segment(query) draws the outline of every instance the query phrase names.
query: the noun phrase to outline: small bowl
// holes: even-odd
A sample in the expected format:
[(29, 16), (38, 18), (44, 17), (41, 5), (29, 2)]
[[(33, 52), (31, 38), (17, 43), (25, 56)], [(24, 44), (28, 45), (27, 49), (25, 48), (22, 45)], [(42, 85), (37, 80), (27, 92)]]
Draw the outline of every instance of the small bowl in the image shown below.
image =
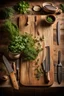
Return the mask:
[(54, 15), (48, 14), (50, 15), (47, 15), (45, 19), (46, 23), (50, 25), (54, 23), (56, 19)]
[(42, 10), (41, 9), (40, 5), (36, 5), (32, 7), (32, 9), (34, 12), (38, 12)]
[(58, 9), (53, 3), (49, 2), (44, 2), (42, 5), (43, 10), (48, 13), (55, 13)]
[(18, 59), (20, 57), (20, 53), (13, 53), (10, 51), (8, 52), (9, 58), (14, 59)]

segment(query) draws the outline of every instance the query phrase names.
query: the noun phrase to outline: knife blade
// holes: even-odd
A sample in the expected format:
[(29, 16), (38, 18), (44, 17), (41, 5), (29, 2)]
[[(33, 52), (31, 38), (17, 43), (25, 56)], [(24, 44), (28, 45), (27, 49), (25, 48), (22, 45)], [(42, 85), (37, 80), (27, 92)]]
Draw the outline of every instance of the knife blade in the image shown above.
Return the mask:
[(17, 81), (19, 81), (19, 59), (16, 60), (16, 64), (17, 76)]
[(61, 44), (60, 43), (60, 22), (58, 20), (57, 25), (57, 45)]
[(9, 73), (13, 86), (15, 89), (19, 89), (18, 83), (15, 76), (14, 72), (9, 62), (5, 56), (3, 54), (3, 60), (6, 67)]
[(50, 80), (50, 73), (49, 75), (50, 67), (50, 47), (48, 46), (46, 46), (45, 52), (46, 50), (45, 55), (46, 53), (45, 57), (46, 56), (44, 61), (43, 62), (42, 66), (44, 71), (44, 75), (45, 81), (47, 84)]
[(61, 53), (62, 52), (58, 51), (58, 58), (57, 71), (57, 78), (58, 84), (61, 84), (62, 78), (62, 70), (61, 57)]

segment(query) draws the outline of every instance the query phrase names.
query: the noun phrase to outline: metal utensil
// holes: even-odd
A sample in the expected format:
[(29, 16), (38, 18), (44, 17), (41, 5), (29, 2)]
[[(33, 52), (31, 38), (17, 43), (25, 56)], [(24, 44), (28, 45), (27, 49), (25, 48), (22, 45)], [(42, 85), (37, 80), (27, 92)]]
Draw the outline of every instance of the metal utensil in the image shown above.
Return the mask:
[(61, 44), (60, 43), (60, 22), (58, 20), (57, 25), (57, 45)]
[(61, 57), (61, 53), (62, 52), (58, 51), (58, 58), (57, 71), (57, 80), (59, 84), (61, 83), (62, 79), (62, 70)]
[(3, 60), (6, 67), (9, 73), (13, 86), (15, 89), (19, 89), (18, 83), (15, 76), (14, 72), (9, 62), (5, 56), (3, 54)]
[(19, 59), (16, 60), (16, 64), (17, 76), (17, 81), (19, 81)]
[(50, 67), (50, 47), (48, 46), (46, 46), (46, 54), (45, 52), (46, 55), (45, 60), (44, 60), (42, 65), (44, 72), (45, 81), (47, 84), (50, 80), (50, 73), (49, 75)]

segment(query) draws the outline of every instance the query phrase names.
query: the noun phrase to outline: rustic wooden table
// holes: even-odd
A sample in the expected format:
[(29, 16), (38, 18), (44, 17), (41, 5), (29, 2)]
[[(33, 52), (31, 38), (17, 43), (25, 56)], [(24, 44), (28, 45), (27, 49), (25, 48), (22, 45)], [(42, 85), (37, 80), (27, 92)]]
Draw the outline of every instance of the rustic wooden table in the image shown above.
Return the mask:
[[(56, 15), (57, 19), (57, 22), (59, 20), (61, 24), (61, 30), (59, 31), (61, 31), (60, 35), (61, 33), (60, 40), (60, 46), (57, 46), (56, 37), (56, 22), (53, 29), (53, 36), (54, 34), (53, 40), (53, 44), (54, 52), (53, 56), (54, 68), (54, 82), (52, 86), (48, 87), (44, 88), (46, 87), (37, 87), (39, 88), (35, 87), (28, 87), (20, 86), (20, 91), (18, 92), (20, 92), (19, 95), (22, 94), (23, 94), (27, 95), (23, 92), (26, 92), (28, 96), (28, 92), (27, 92), (29, 89), (29, 94), (32, 95), (36, 96), (37, 94), (41, 94), (43, 91), (43, 94), (46, 94), (44, 93), (49, 94), (45, 92), (53, 92), (52, 90), (56, 87), (57, 88), (58, 87), (64, 87), (64, 31), (63, 33), (64, 29), (64, 14), (60, 14), (62, 15)], [(62, 71), (62, 83), (60, 84), (57, 83), (57, 72), (56, 67), (58, 55), (57, 57), (58, 53), (58, 50), (60, 49), (62, 54), (61, 55), (61, 61), (63, 66)], [(3, 89), (8, 88), (6, 89), (10, 91), (10, 89), (12, 93), (11, 94), (10, 96), (17, 95), (18, 93), (16, 90), (10, 88), (12, 87), (9, 80), (8, 79), (5, 83), (0, 85), (0, 88), (5, 88)], [(16, 1), (12, 2), (11, 3), (9, 2), (3, 5), (1, 5), (1, 9), (4, 5), (4, 7), (9, 6), (15, 5)], [(42, 2), (42, 0), (41, 1), (41, 2), (36, 2), (38, 1), (32, 2), (31, 0), (30, 4), (31, 6), (37, 4), (35, 5), (40, 4), (41, 6)], [(54, 1), (57, 6), (60, 4), (58, 3), (62, 3), (62, 1), (60, 2), (61, 1), (59, 0), (59, 2), (55, 2), (57, 1), (53, 0), (53, 3)], [(57, 92), (61, 89), (59, 88), (58, 90), (56, 89), (55, 88), (54, 92)], [(7, 91), (3, 91), (6, 93), (7, 95)], [(14, 94), (13, 92), (14, 90), (15, 92)], [(4, 90), (2, 89), (1, 89), (2, 91)], [(33, 12), (32, 15), (34, 14)]]

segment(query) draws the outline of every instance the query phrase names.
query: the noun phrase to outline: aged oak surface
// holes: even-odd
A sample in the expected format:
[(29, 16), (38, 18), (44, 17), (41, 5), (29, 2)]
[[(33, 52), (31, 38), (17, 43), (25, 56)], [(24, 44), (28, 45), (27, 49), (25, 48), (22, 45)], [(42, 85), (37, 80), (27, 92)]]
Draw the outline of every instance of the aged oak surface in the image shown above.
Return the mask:
[[(60, 46), (57, 46), (57, 42), (56, 42), (56, 23), (53, 25), (53, 64), (54, 64), (54, 77), (55, 77), (55, 80), (53, 84), (51, 87), (63, 87), (64, 86), (64, 14), (61, 14), (61, 15), (56, 15), (57, 22), (59, 20), (60, 21), (60, 25), (61, 25), (61, 30), (60, 29), (61, 33), (60, 34), (61, 34), (61, 39), (60, 39)], [(63, 75), (63, 78), (62, 78), (63, 80), (62, 80), (62, 83), (60, 85), (57, 83), (57, 72), (56, 72), (56, 65), (58, 60), (58, 56), (57, 56), (58, 55), (58, 50), (61, 50), (61, 53), (63, 53), (61, 54), (61, 61), (63, 66), (63, 74), (62, 74)], [(5, 82), (3, 84), (0, 84), (0, 87), (11, 87), (10, 80), (9, 79)], [(2, 33), (0, 34), (0, 44), (2, 44), (3, 41), (3, 38), (6, 36), (7, 37), (7, 35), (6, 34), (2, 34)], [(31, 7), (32, 5), (39, 4), (41, 5), (42, 4), (42, 1), (41, 2), (30, 2), (31, 5)], [(6, 46), (8, 40), (8, 38), (6, 38), (6, 40), (4, 41), (4, 45)], [(55, 4), (58, 6), (59, 5), (59, 3), (61, 3), (61, 2), (56, 2), (55, 0), (54, 2), (56, 2)], [(2, 51), (2, 48), (4, 47), (5, 50), (6, 50), (6, 47), (3, 46), (3, 45), (0, 46)], [(5, 7), (6, 6), (12, 5), (11, 3), (4, 6)], [(18, 16), (14, 18), (16, 22)], [(0, 67), (1, 67), (1, 63), (3, 63), (0, 61), (1, 63), (0, 63)], [(35, 13), (36, 15), (37, 13)], [(1, 35), (3, 35), (3, 37)], [(34, 14), (34, 13), (31, 13)], [(15, 4), (15, 3), (14, 3)], [(29, 23), (29, 22), (28, 22)], [(1, 23), (0, 23), (1, 24)], [(29, 29), (28, 29), (29, 30)], [(0, 51), (1, 52), (1, 51)], [(0, 56), (1, 57), (1, 56)], [(3, 64), (2, 64), (3, 65)], [(5, 69), (6, 70), (6, 69)], [(7, 74), (8, 75), (8, 74)]]

